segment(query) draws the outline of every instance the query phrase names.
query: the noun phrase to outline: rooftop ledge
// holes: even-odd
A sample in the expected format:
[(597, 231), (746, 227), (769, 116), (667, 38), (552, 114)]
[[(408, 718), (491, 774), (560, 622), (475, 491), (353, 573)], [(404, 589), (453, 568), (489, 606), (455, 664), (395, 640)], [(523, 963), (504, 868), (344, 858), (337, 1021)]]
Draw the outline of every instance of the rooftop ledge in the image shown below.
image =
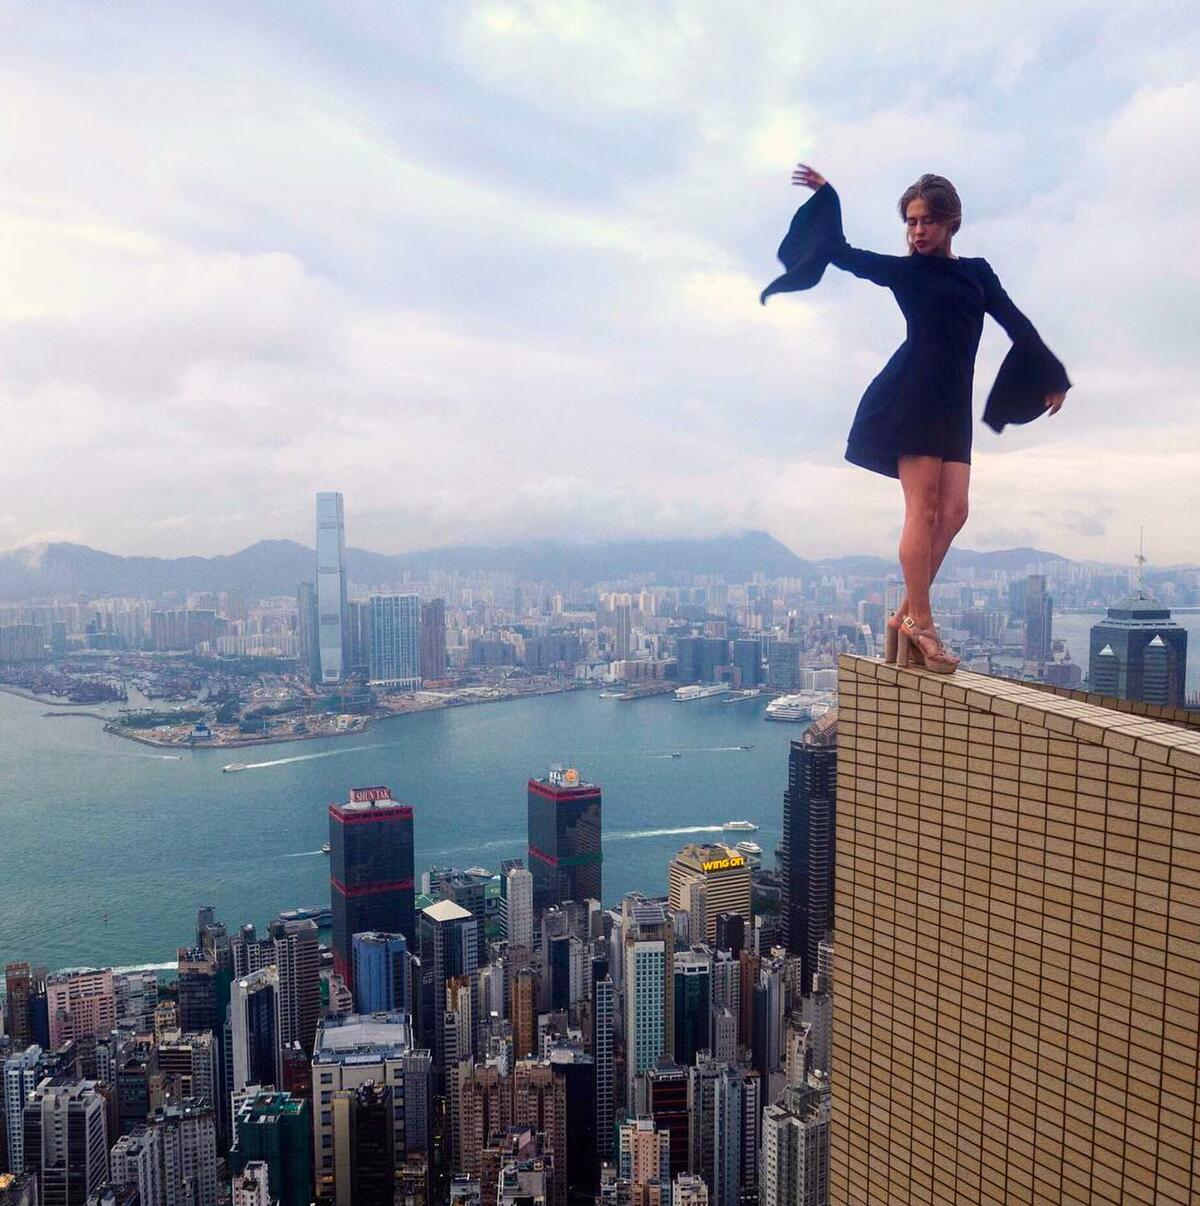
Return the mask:
[(1119, 752), (1193, 776), (1200, 776), (1200, 712), (1145, 704), (1074, 690), (1027, 683), (958, 670), (952, 675), (942, 675), (920, 669), (904, 668), (856, 655), (839, 656), (839, 710), (844, 720), (850, 719), (843, 704), (868, 680), (897, 689), (902, 700), (907, 692), (917, 692), (916, 698), (933, 696), (947, 703), (1045, 728), (1048, 732)]

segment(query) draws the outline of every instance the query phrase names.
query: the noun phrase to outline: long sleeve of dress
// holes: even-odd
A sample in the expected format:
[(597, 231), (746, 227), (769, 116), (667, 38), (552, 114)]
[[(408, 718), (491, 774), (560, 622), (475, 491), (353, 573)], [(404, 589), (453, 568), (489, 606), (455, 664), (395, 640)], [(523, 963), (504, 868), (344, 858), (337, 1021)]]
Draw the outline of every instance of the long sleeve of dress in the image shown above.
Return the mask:
[(981, 261), (981, 276), (985, 297), (985, 312), (991, 315), (1013, 340), (1013, 345), (1005, 357), (988, 398), (983, 417), (985, 423), (999, 433), (1007, 423), (1026, 423), (1044, 413), (1047, 394), (1066, 392), (1071, 385), (1063, 365), (1044, 343), (1031, 322), (1015, 305), (1004, 290), (998, 278), (986, 261)]
[(902, 257), (883, 255), (854, 248), (847, 243), (843, 233), (839, 198), (832, 186), (826, 183), (797, 211), (778, 251), (778, 258), (787, 270), (762, 292), (760, 299), (763, 304), (774, 293), (810, 289), (819, 282), (829, 263), (882, 286), (892, 286)]

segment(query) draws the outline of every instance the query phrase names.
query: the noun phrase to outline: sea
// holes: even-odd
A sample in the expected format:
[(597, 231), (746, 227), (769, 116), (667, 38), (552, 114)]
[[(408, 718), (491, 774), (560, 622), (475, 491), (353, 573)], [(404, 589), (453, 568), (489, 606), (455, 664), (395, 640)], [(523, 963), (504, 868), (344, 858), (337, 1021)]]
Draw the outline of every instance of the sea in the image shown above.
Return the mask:
[[(414, 807), (417, 876), (427, 865), (482, 866), (496, 871), (503, 859), (525, 856), (527, 781), (556, 765), (573, 766), (603, 789), (603, 897), (607, 906), (630, 890), (665, 893), (668, 860), (686, 843), (721, 839), (724, 821), (748, 819), (761, 826), (754, 834), (730, 834), (727, 839), (753, 838), (771, 867), (780, 836), (789, 744), (806, 726), (764, 720), (765, 698), (729, 703), (718, 697), (678, 704), (670, 695), (625, 702), (583, 691), (447, 709), (379, 720), (363, 735), (219, 750), (164, 751), (105, 733), (100, 719), (44, 714), (67, 710), (0, 692), (0, 965), (20, 959), (51, 968), (172, 965), (177, 947), (193, 942), (197, 907), (210, 904), (231, 930), (246, 921), (262, 926), (284, 908), (329, 904), (327, 805), (346, 800), (352, 787), (383, 785)], [(246, 772), (222, 773), (224, 764), (246, 762)]]

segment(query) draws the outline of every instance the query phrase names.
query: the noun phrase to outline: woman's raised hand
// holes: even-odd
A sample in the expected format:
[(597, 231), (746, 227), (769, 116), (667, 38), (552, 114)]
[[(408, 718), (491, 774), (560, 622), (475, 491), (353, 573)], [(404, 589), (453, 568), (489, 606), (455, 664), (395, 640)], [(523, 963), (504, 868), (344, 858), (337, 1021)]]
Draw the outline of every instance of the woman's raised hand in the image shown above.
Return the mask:
[(1060, 392), (1045, 395), (1044, 403), (1046, 410), (1052, 415), (1057, 413), (1065, 401), (1065, 393)]
[(803, 186), (816, 190), (828, 182), (819, 172), (806, 164), (800, 163), (792, 173), (792, 185)]

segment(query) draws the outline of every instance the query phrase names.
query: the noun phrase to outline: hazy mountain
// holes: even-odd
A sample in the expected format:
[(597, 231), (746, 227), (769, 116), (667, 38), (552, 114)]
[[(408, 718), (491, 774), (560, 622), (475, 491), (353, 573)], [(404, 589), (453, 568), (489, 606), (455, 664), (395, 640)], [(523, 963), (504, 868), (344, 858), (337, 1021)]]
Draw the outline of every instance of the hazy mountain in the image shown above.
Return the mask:
[[(759, 571), (770, 577), (811, 573), (813, 567), (764, 531), (699, 540), (649, 540), (570, 545), (535, 541), (499, 547), (454, 547), (390, 556), (357, 549), (346, 550), (347, 573), (353, 583), (377, 586), (400, 585), (406, 573), (421, 576), (431, 569), (462, 573), (474, 571), (506, 572), (520, 579), (587, 584), (652, 573), (660, 584), (685, 574), (720, 574), (731, 580), (747, 580)], [(22, 548), (0, 555), (0, 599), (119, 595), (150, 596), (243, 589), (252, 597), (293, 594), (299, 581), (314, 579), (314, 550), (292, 541), (266, 539), (229, 556), (175, 558), (123, 557), (75, 544), (59, 543)]]
[[(1020, 573), (1039, 564), (1069, 560), (1061, 555), (1031, 548), (1022, 548), (984, 552), (967, 549), (951, 548), (944, 566), (955, 569), (972, 568), (983, 570), (1001, 570), (1011, 573)], [(819, 573), (873, 576), (900, 575), (899, 561), (894, 558), (883, 558), (861, 555), (850, 555), (844, 557), (820, 560), (812, 564)]]

